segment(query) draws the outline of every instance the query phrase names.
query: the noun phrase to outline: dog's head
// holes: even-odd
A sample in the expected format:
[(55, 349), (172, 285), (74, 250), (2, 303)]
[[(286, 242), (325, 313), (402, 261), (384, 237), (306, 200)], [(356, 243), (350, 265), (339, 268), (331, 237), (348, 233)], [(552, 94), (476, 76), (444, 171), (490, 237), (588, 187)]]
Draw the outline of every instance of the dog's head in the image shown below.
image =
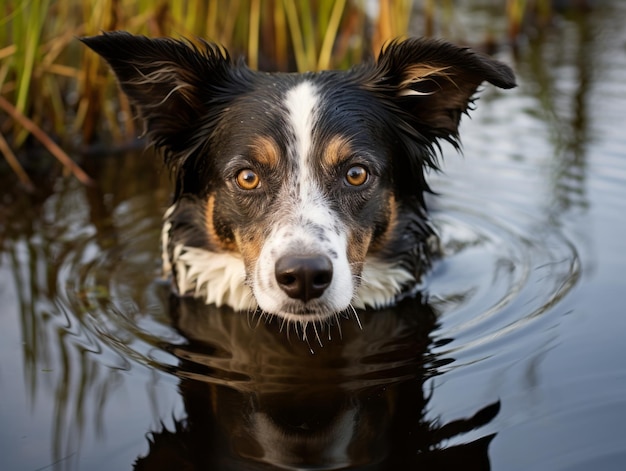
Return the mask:
[(514, 86), (514, 76), (507, 66), (471, 51), (439, 41), (416, 38), (389, 43), (376, 62), (342, 72), (332, 71), (301, 74), (266, 73), (249, 70), (242, 62), (233, 62), (225, 51), (210, 43), (199, 47), (183, 41), (146, 38), (119, 32), (83, 39), (85, 43), (108, 61), (144, 122), (146, 135), (164, 154), (176, 177), (175, 202), (167, 214), (164, 234), (165, 268), (173, 270), (179, 291), (205, 296), (208, 303), (228, 304), (237, 309), (259, 307), (262, 311), (300, 322), (322, 319), (354, 307), (381, 306), (394, 300), (400, 292), (415, 284), (427, 261), (424, 245), (432, 234), (424, 212), (423, 193), (428, 190), (423, 171), (435, 165), (439, 138), (456, 144), (460, 117), (468, 108), (479, 85), (485, 80), (504, 89)]

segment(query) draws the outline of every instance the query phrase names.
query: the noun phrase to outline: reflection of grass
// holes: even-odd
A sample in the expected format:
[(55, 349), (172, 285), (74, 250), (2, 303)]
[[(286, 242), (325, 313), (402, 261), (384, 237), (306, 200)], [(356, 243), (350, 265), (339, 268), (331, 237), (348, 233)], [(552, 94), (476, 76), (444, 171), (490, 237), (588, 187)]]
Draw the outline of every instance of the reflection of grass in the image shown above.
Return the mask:
[[(96, 55), (81, 46), (74, 38), (120, 28), (149, 36), (167, 35), (205, 38), (225, 45), (234, 56), (245, 55), (252, 68), (301, 71), (346, 67), (377, 51), (386, 40), (406, 33), (414, 5), (424, 16), (426, 35), (432, 32), (433, 19), (439, 14), (449, 19), (455, 8), (452, 1), (380, 0), (376, 2), (361, 0), (192, 0), (185, 1), (163, 0), (156, 2), (149, 0), (6, 0), (0, 11), (0, 99), (0, 108), (9, 118), (0, 123), (0, 151), (22, 181), (28, 183), (28, 178), (9, 147), (21, 148), (30, 136), (41, 142), (43, 134), (56, 136), (72, 144), (93, 142), (97, 137), (109, 137), (118, 142), (135, 133), (127, 101), (118, 93), (111, 76)], [(508, 0), (500, 15), (508, 15), (510, 34), (517, 35), (529, 11), (537, 11), (542, 19), (550, 15), (549, 2), (526, 0)], [(75, 168), (63, 152), (51, 152), (78, 176), (80, 169)], [(49, 150), (52, 146), (49, 139), (44, 144)], [(26, 120), (33, 124), (29, 128), (23, 124)]]
[[(121, 344), (118, 351), (109, 349), (107, 341), (98, 330), (100, 321), (107, 318), (103, 310), (111, 304), (110, 278), (115, 276), (112, 266), (121, 261), (109, 250), (112, 239), (120, 232), (122, 241), (138, 239), (149, 220), (160, 221), (160, 211), (168, 201), (167, 177), (155, 169), (154, 160), (140, 152), (118, 156), (106, 156), (88, 160), (85, 165), (98, 179), (97, 185), (84, 187), (68, 178), (54, 180), (54, 189), (47, 186), (49, 179), (41, 177), (37, 193), (30, 195), (16, 191), (17, 183), (0, 174), (0, 188), (12, 197), (0, 204), (0, 264), (3, 269), (0, 279), (0, 298), (3, 302), (4, 314), (14, 316), (19, 337), (26, 402), (35, 410), (48, 412), (38, 415), (34, 423), (39, 429), (50, 420), (49, 439), (49, 460), (55, 463), (79, 449), (82, 438), (102, 431), (106, 414), (116, 404), (112, 398), (127, 376), (123, 370), (128, 367), (125, 342), (135, 341), (134, 337), (118, 335), (115, 339)], [(72, 469), (76, 467), (50, 464), (49, 469)], [(106, 270), (100, 267), (102, 259), (110, 262)], [(88, 277), (98, 269), (99, 277)], [(136, 303), (142, 314), (145, 305)], [(8, 338), (4, 331), (0, 343)]]

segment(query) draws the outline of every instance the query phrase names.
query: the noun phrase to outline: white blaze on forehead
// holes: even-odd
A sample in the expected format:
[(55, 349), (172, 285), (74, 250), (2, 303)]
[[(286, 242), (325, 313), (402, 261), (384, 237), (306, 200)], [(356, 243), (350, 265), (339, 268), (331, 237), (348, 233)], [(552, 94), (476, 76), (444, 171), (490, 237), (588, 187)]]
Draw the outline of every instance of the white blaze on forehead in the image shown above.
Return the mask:
[(313, 132), (316, 120), (316, 114), (319, 107), (319, 96), (315, 85), (309, 81), (302, 81), (286, 93), (285, 102), (289, 120), (289, 124), (293, 133), (293, 141), (290, 146), (289, 156), (292, 160), (297, 172), (294, 176), (299, 188), (298, 199), (294, 201), (296, 205), (292, 214), (320, 224), (329, 224), (333, 218), (329, 216), (328, 207), (325, 203), (315, 175), (315, 169), (316, 161), (313, 157)]
[(300, 83), (288, 91), (285, 98), (285, 105), (287, 109), (290, 124), (294, 134), (294, 141), (292, 149), (293, 156), (296, 160), (301, 171), (305, 171), (307, 160), (311, 152), (312, 142), (313, 127), (318, 98), (314, 85), (310, 81), (305, 81)]
[(297, 173), (293, 176), (299, 190), (298, 195), (291, 208), (291, 215), (302, 221), (307, 221), (327, 227), (332, 226), (335, 218), (329, 209), (329, 204), (324, 196), (316, 175), (316, 169), (317, 161), (314, 157), (313, 141), (314, 127), (316, 123), (320, 98), (316, 87), (311, 81), (303, 81), (295, 86), (286, 93), (285, 104), (288, 115), (288, 122), (293, 134), (293, 140), (290, 144), (289, 156), (292, 160)]

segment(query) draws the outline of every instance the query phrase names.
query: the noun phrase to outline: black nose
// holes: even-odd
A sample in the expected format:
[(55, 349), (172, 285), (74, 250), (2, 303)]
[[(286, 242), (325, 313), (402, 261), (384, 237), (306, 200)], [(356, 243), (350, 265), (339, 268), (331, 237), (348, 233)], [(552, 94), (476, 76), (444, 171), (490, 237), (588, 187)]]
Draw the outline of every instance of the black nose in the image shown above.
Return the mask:
[(295, 256), (292, 255), (279, 258), (275, 265), (275, 273), (276, 279), (281, 289), (290, 297), (295, 299), (299, 299), (305, 302), (321, 296), (325, 290), (331, 283), (333, 271), (332, 264), (329, 258), (323, 255), (317, 255)]

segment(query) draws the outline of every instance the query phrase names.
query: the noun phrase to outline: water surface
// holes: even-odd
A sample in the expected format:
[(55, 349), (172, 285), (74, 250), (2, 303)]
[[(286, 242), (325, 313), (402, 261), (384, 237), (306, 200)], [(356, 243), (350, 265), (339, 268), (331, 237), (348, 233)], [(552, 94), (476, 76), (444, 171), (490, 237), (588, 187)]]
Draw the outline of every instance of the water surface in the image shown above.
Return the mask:
[[(520, 86), (507, 93), (486, 88), (475, 112), (462, 123), (464, 158), (445, 148), (444, 173), (430, 175), (437, 196), (429, 201), (434, 222), (441, 235), (446, 255), (423, 281), (423, 295), (389, 310), (360, 314), (360, 325), (353, 319), (304, 333), (285, 332), (279, 324), (171, 296), (159, 276), (159, 227), (171, 186), (156, 157), (147, 152), (91, 156), (85, 165), (99, 185), (90, 189), (62, 176), (40, 177), (40, 190), (34, 197), (23, 194), (3, 169), (0, 230), (0, 470), (217, 469), (377, 469), (622, 470), (626, 464), (626, 322), (623, 306), (625, 283), (626, 138), (623, 111), (626, 107), (626, 33), (622, 26), (626, 11), (622, 2), (608, 2), (582, 16), (558, 16), (558, 25), (522, 44), (516, 57), (502, 50), (501, 58), (515, 64)], [(468, 16), (466, 30), (486, 27), (479, 13)]]

